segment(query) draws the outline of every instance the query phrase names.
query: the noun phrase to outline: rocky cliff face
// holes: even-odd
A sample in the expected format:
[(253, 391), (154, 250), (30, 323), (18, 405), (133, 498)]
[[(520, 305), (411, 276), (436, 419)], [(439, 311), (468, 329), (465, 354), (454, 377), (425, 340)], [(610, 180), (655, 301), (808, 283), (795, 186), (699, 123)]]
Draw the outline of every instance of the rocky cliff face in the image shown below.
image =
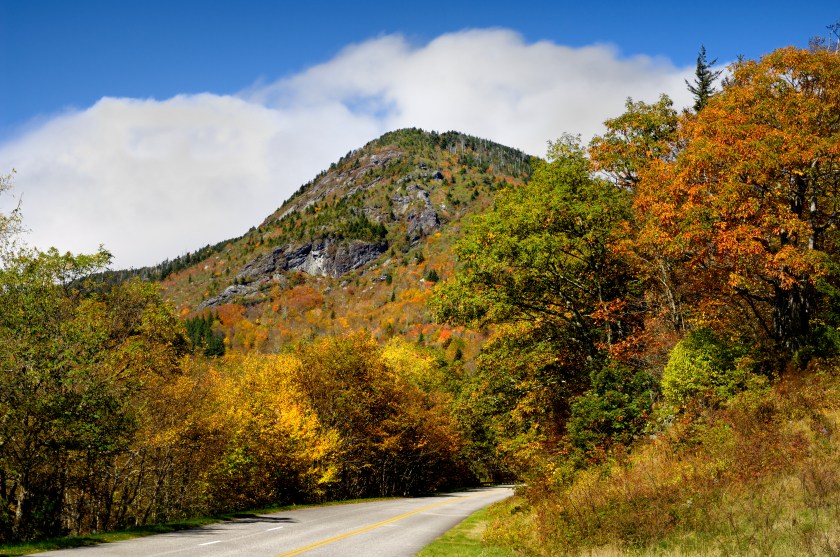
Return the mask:
[(292, 247), (285, 246), (277, 248), (266, 254), (257, 257), (242, 268), (235, 278), (235, 283), (229, 286), (221, 293), (202, 302), (197, 309), (214, 307), (240, 299), (254, 298), (265, 285), (273, 282), (286, 283), (284, 273), (290, 271), (300, 271), (310, 275), (337, 278), (346, 273), (359, 268), (374, 260), (387, 251), (388, 247), (387, 242), (369, 243), (359, 241), (339, 242), (328, 238)]
[(406, 222), (407, 236), (412, 244), (416, 243), (421, 237), (431, 234), (440, 227), (440, 220), (438, 214), (430, 200), (429, 192), (420, 188), (415, 183), (410, 183), (406, 188), (406, 195), (397, 194), (392, 198), (395, 206), (399, 208), (400, 213)]
[(387, 250), (388, 242), (370, 243), (359, 241), (338, 241), (326, 238), (315, 241), (292, 247), (284, 246), (256, 258), (245, 266), (235, 277), (241, 281), (250, 282), (271, 276), (281, 271), (301, 271), (311, 275), (336, 278), (352, 270), (357, 269), (377, 258)]

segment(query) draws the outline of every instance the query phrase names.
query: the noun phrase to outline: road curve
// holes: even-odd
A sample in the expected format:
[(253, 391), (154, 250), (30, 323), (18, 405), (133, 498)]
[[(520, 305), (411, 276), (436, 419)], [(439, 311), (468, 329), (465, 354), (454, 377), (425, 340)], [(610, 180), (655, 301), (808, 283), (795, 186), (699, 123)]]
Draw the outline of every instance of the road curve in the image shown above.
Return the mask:
[(511, 495), (513, 491), (508, 487), (494, 487), (420, 498), (410, 498), (299, 509), (255, 516), (184, 531), (83, 548), (47, 552), (39, 555), (58, 557), (290, 557), (301, 555), (308, 557), (407, 557), (413, 555), (473, 512)]

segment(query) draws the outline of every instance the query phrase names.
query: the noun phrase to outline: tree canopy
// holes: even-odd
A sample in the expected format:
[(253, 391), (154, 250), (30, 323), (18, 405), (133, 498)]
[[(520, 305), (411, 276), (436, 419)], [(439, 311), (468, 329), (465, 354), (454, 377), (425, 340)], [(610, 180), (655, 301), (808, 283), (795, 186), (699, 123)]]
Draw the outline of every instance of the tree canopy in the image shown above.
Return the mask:
[(741, 309), (770, 338), (794, 350), (806, 343), (818, 305), (817, 285), (828, 276), (832, 261), (837, 259), (838, 189), (840, 185), (840, 58), (828, 52), (808, 52), (787, 47), (756, 61), (745, 61), (734, 65), (729, 83), (695, 117), (683, 116), (678, 130), (682, 148), (673, 160), (654, 159), (644, 171), (634, 203), (640, 224), (639, 237), (653, 238), (668, 251), (681, 254), (681, 265), (689, 268), (691, 277), (685, 277), (700, 304), (694, 316), (698, 318), (715, 306)]

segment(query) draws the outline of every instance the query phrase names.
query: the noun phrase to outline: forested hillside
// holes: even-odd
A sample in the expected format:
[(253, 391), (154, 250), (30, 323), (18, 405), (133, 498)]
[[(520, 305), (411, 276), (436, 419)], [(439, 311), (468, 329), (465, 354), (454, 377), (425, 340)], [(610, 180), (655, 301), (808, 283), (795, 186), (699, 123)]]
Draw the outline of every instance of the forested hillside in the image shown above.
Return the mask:
[(273, 504), (416, 493), (486, 481), (519, 480), (526, 484), (514, 501), (497, 509), (487, 539), (523, 554), (836, 554), (840, 549), (840, 445), (837, 440), (840, 385), (840, 56), (816, 44), (811, 51), (788, 48), (734, 64), (721, 81), (701, 51), (693, 83), (694, 108), (679, 112), (665, 95), (653, 103), (631, 99), (588, 146), (560, 130), (543, 160), (467, 135), (400, 129), (345, 155), (244, 235), (148, 269), (105, 273), (110, 256), (43, 253), (16, 245), (19, 215), (3, 215), (0, 332), (0, 532), (5, 541), (81, 533)]

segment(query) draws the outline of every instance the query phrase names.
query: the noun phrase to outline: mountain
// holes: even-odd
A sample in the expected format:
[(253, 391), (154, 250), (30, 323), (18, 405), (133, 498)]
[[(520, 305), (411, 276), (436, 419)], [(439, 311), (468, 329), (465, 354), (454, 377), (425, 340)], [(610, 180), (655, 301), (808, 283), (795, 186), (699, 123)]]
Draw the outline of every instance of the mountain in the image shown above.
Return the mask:
[(225, 336), (228, 349), (272, 351), (296, 339), (367, 329), (380, 339), (398, 334), (447, 349), (453, 358), (474, 350), (477, 333), (435, 325), (425, 305), (434, 282), (451, 274), (455, 264), (451, 249), (459, 235), (464, 217), (492, 206), (493, 192), (508, 184), (520, 184), (528, 179), (535, 159), (518, 150), (456, 132), (439, 133), (405, 129), (389, 133), (348, 154), (299, 189), (289, 200), (241, 237), (207, 247), (154, 267), (133, 272), (145, 277), (160, 280), (164, 294), (187, 317), (211, 312), (219, 318), (214, 327)]

